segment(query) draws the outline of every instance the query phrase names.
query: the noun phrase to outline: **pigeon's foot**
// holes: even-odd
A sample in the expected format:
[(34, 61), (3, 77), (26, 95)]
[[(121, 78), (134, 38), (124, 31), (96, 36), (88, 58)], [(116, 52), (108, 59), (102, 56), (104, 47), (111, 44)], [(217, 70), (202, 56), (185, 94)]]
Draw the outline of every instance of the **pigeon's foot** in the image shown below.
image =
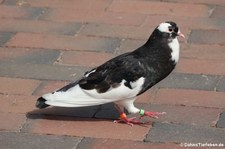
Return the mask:
[(160, 116), (166, 114), (166, 112), (156, 112), (144, 111), (142, 108), (139, 113), (141, 115), (140, 119), (141, 118), (145, 116), (147, 116), (151, 118), (156, 118), (157, 120), (158, 116)]
[(133, 126), (133, 124), (139, 124), (137, 125), (145, 124), (142, 122), (137, 120), (136, 117), (131, 118), (127, 118), (126, 114), (125, 113), (121, 113), (120, 118), (119, 120), (116, 120), (113, 122), (118, 123), (125, 123), (131, 126)]

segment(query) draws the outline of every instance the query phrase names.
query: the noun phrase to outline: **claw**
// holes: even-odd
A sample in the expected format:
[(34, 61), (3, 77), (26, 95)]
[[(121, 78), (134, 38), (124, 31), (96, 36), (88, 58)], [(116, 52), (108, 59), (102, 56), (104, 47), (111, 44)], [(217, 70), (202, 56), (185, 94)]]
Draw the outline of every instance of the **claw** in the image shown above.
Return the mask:
[(147, 111), (143, 113), (145, 114), (140, 117), (141, 118), (145, 116), (147, 116), (153, 118), (158, 119), (158, 116), (166, 114), (166, 112), (149, 112)]
[(122, 123), (123, 122), (131, 126), (132, 128), (133, 126), (133, 124), (124, 120), (120, 119), (121, 120), (114, 120), (114, 123)]
[(136, 117), (131, 118), (127, 118), (125, 113), (123, 113), (120, 115), (120, 119), (118, 120), (114, 120), (114, 123), (123, 123), (127, 124), (131, 126), (133, 126), (133, 124), (137, 124), (140, 125), (145, 123), (142, 122), (137, 120)]

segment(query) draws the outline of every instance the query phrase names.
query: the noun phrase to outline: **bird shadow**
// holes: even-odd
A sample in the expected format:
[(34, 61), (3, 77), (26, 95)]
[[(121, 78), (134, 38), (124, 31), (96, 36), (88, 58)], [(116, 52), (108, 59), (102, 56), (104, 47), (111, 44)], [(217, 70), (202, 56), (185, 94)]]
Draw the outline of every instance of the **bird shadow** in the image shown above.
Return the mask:
[(44, 119), (71, 120), (76, 120), (80, 118), (92, 120), (94, 120), (98, 119), (98, 120), (102, 119), (109, 120), (113, 120), (118, 119), (119, 115), (119, 114), (112, 103), (108, 104), (106, 104), (97, 106), (81, 107), (76, 108), (54, 107), (50, 107), (43, 109), (36, 109), (27, 113), (26, 115), (28, 119)]
[[(119, 114), (115, 107), (113, 103), (108, 103), (110, 104), (105, 104), (97, 106), (83, 107), (75, 108), (55, 107), (50, 107), (43, 109), (38, 109), (28, 112), (26, 115), (28, 119), (34, 119), (32, 120), (41, 119), (53, 120), (68, 121), (84, 121), (89, 122), (102, 121), (113, 121), (118, 119), (119, 118)], [(140, 125), (140, 126), (147, 127), (147, 126), (153, 124), (148, 122), (147, 123), (141, 124)], [(135, 115), (130, 115), (127, 117), (132, 117)]]

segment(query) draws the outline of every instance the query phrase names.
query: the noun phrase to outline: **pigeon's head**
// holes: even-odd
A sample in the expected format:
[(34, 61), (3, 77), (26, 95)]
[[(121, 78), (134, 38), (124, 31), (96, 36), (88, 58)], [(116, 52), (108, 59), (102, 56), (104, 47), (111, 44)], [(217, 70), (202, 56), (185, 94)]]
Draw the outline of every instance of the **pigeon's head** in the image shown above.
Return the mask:
[(155, 29), (159, 31), (163, 38), (164, 37), (169, 38), (169, 39), (173, 39), (177, 37), (178, 36), (183, 37), (181, 38), (185, 38), (185, 37), (180, 31), (176, 23), (169, 21), (165, 22), (164, 22), (160, 24), (159, 25), (159, 26)]

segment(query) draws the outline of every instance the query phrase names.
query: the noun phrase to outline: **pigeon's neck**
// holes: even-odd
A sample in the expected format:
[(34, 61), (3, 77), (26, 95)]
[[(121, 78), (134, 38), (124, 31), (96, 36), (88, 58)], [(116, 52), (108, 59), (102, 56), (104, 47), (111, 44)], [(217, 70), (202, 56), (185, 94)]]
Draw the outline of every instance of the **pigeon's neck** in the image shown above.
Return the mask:
[(175, 65), (178, 62), (179, 58), (180, 46), (177, 37), (173, 38), (170, 38), (168, 34), (168, 37), (165, 36), (167, 36), (166, 34), (162, 36), (161, 34), (160, 36), (158, 32), (153, 32), (153, 33), (150, 37), (148, 41), (144, 44), (145, 50), (146, 48), (147, 53), (151, 54), (156, 53), (157, 50), (158, 52), (158, 54), (163, 54), (161, 55), (167, 54), (171, 56), (171, 58), (170, 60), (174, 61)]
[(180, 47), (177, 37), (175, 38), (170, 42), (169, 41), (168, 45), (171, 49), (172, 50), (171, 55), (171, 60), (175, 62), (176, 64), (178, 62), (179, 58)]

